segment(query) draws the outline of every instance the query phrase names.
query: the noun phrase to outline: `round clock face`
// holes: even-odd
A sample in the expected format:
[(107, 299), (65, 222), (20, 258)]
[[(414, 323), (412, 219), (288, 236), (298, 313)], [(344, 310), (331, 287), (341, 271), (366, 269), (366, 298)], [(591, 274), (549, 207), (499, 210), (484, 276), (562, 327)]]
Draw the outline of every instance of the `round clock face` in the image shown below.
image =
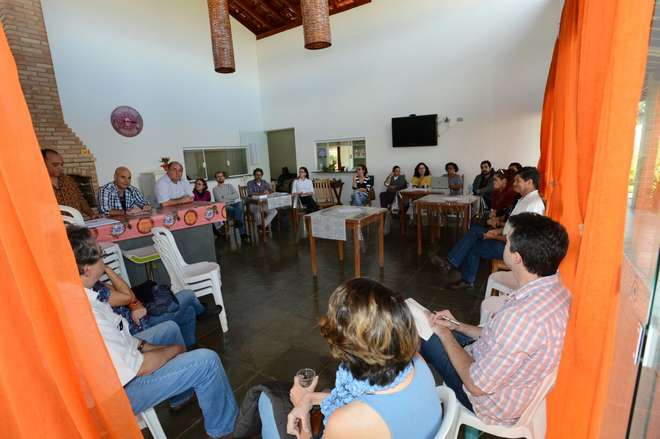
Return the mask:
[(143, 125), (143, 119), (137, 110), (129, 106), (120, 106), (113, 110), (111, 117), (111, 123), (114, 129), (120, 134), (127, 137), (133, 137), (138, 135), (142, 131)]

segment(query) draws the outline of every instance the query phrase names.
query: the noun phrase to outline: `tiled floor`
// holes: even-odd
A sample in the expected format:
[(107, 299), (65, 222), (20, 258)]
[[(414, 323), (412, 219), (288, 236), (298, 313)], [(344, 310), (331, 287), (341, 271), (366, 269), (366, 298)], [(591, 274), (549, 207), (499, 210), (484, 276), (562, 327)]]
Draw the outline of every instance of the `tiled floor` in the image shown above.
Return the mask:
[[(218, 351), (239, 403), (248, 388), (255, 384), (273, 379), (290, 380), (297, 370), (304, 367), (311, 367), (320, 374), (320, 387), (332, 387), (336, 365), (318, 331), (317, 320), (326, 309), (329, 296), (340, 283), (353, 277), (352, 244), (348, 244), (344, 264), (338, 262), (336, 242), (320, 240), (318, 249), (319, 271), (318, 281), (312, 277), (309, 258), (309, 248), (306, 240), (294, 241), (293, 234), (288, 232), (275, 233), (264, 245), (255, 246), (246, 245), (233, 253), (226, 242), (221, 239), (215, 243), (222, 274), (222, 289), (229, 320), (229, 332), (223, 335), (216, 319), (209, 319), (198, 326), (199, 345)], [(477, 323), (487, 268), (484, 262), (476, 288), (459, 292), (448, 291), (443, 285), (456, 278), (440, 275), (430, 263), (427, 256), (417, 257), (414, 230), (409, 231), (407, 239), (400, 239), (396, 223), (390, 235), (385, 237), (385, 269), (381, 272), (378, 266), (375, 230), (368, 234), (362, 258), (362, 274), (401, 292), (406, 297), (412, 297), (431, 309), (450, 309), (460, 320)], [(168, 438), (204, 438), (203, 423), (200, 410), (195, 403), (178, 413), (171, 413), (165, 403), (156, 409)], [(459, 236), (451, 229), (441, 237), (441, 247), (444, 252)]]

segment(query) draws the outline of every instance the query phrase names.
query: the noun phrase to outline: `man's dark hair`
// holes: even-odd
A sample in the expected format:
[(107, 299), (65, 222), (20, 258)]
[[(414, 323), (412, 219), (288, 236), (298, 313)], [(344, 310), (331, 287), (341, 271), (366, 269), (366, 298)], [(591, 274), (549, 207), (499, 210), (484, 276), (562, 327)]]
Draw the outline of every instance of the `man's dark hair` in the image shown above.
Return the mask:
[(227, 176), (226, 171), (216, 171), (214, 175), (215, 178), (217, 178), (218, 174), (222, 174), (226, 178)]
[(526, 166), (516, 173), (522, 180), (526, 181), (532, 180), (534, 185), (535, 189), (538, 189), (540, 180), (540, 174), (536, 167)]
[(397, 168), (399, 169), (401, 168), (397, 165), (395, 165), (394, 167), (393, 165), (392, 172), (394, 172)]
[(569, 239), (565, 228), (559, 223), (545, 216), (534, 213), (526, 212), (511, 216), (508, 221), (513, 230), (507, 236), (511, 252), (520, 254), (523, 264), (529, 272), (541, 276), (549, 276), (555, 274), (568, 249)]
[(262, 176), (264, 174), (263, 170), (260, 168), (255, 168), (253, 171), (253, 176), (257, 176), (256, 175), (257, 172), (261, 172)]
[(447, 171), (449, 166), (453, 167), (455, 172), (458, 172), (459, 170), (459, 168), (457, 164), (453, 162), (448, 162), (445, 166), (445, 170)]
[(492, 165), (490, 161), (489, 160), (485, 160), (480, 163), (480, 166), (486, 164), (491, 168), (492, 168)]
[(50, 154), (59, 154), (56, 150), (48, 148), (43, 148), (45, 149), (41, 149), (41, 153), (42, 157), (44, 160), (45, 161), (49, 153)]
[(519, 162), (511, 162), (508, 166), (508, 168), (514, 167), (516, 170), (516, 172), (520, 171), (523, 167)]
[(82, 274), (85, 266), (94, 264), (104, 257), (102, 252), (96, 241), (92, 236), (90, 230), (86, 227), (74, 225), (68, 225), (66, 229), (68, 238), (74, 254), (80, 275)]

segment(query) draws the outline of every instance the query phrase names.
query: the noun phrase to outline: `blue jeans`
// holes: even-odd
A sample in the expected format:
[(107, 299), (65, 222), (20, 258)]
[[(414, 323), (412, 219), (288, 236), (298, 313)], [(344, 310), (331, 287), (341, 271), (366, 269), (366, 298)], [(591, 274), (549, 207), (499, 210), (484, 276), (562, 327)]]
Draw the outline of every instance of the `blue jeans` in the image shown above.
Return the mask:
[(277, 428), (273, 410), (272, 403), (266, 394), (263, 391), (260, 395), (258, 402), (258, 408), (262, 426), (261, 433), (261, 439), (281, 439)]
[[(213, 351), (206, 349), (198, 349), (176, 356), (151, 374), (134, 378), (124, 388), (133, 410), (137, 414), (156, 405), (169, 398), (172, 406), (180, 405), (191, 397), (194, 390), (203, 414), (205, 431), (211, 436), (220, 437), (233, 432), (238, 409), (230, 384), (218, 355)], [(159, 345), (182, 344), (183, 338), (177, 325), (170, 321), (158, 325), (136, 334), (136, 337), (149, 343)]]
[(472, 225), (467, 233), (454, 246), (448, 254), (448, 259), (450, 263), (461, 271), (461, 279), (470, 284), (474, 284), (479, 267), (480, 258), (489, 259), (502, 259), (505, 245), (505, 242), (497, 240), (483, 240), (483, 234), (489, 230), (484, 227), (476, 225)]
[(350, 204), (354, 206), (363, 206), (369, 203), (369, 193), (365, 192), (355, 191), (351, 194), (351, 200)]
[(196, 316), (205, 311), (205, 308), (199, 301), (192, 290), (182, 290), (175, 294), (180, 306), (176, 312), (168, 313), (164, 313), (158, 316), (149, 316), (148, 320), (151, 327), (166, 321), (174, 321), (179, 326), (186, 348), (192, 346), (196, 341)]
[(243, 221), (244, 213), (243, 205), (240, 201), (235, 203), (226, 205), (225, 206), (227, 217), (233, 219), (236, 225), (238, 225), (241, 236), (246, 234), (245, 226)]
[[(463, 383), (451, 362), (440, 339), (434, 334), (428, 341), (422, 340), (420, 352), (423, 358), (436, 369), (442, 378), (445, 384), (452, 389), (463, 406), (472, 411), (472, 405), (463, 389)], [(458, 343), (463, 347), (474, 342), (474, 339), (454, 330), (453, 334)]]

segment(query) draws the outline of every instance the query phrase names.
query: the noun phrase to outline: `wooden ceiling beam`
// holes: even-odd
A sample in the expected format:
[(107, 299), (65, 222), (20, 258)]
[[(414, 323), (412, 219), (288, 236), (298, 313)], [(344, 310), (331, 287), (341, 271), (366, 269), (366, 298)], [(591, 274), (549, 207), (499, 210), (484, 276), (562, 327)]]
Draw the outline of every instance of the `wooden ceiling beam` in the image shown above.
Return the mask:
[(279, 1), (298, 14), (300, 14), (301, 9), (300, 2), (293, 2), (289, 0), (279, 0)]
[[(275, 6), (270, 0), (229, 0), (230, 10), (235, 18), (252, 31), (258, 39), (264, 38), (296, 27), (302, 24), (300, 0), (278, 0)], [(330, 14), (333, 15), (371, 2), (371, 0), (329, 0)]]
[[(257, 33), (257, 39), (261, 39), (302, 25), (302, 19), (300, 16), (297, 20), (291, 21), (287, 24), (281, 27), (276, 28), (262, 33)], [(330, 15), (343, 12), (350, 9), (367, 4), (371, 2), (371, 0), (354, 0), (353, 2), (338, 8), (336, 8), (330, 11)]]
[(255, 2), (256, 4), (255, 9), (259, 7), (268, 11), (275, 18), (280, 22), (283, 23), (287, 23), (286, 19), (282, 17), (281, 12), (275, 9), (269, 4), (268, 0), (260, 0)]
[(259, 16), (253, 11), (248, 7), (247, 7), (239, 0), (232, 0), (231, 4), (238, 10), (250, 18), (257, 23), (264, 29), (268, 29), (272, 28), (272, 24), (267, 22)]

